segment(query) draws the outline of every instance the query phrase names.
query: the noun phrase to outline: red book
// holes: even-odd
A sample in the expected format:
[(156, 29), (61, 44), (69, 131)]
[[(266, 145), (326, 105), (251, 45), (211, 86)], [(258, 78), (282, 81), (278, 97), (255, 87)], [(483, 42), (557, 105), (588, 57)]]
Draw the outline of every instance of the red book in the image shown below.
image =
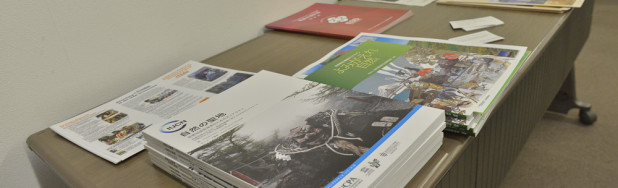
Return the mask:
[(413, 14), (410, 10), (379, 8), (341, 5), (317, 3), (297, 13), (282, 19), (266, 25), (266, 28), (296, 32), (312, 34), (325, 36), (344, 39), (350, 39), (362, 32), (371, 33), (380, 33), (391, 27), (412, 16)]

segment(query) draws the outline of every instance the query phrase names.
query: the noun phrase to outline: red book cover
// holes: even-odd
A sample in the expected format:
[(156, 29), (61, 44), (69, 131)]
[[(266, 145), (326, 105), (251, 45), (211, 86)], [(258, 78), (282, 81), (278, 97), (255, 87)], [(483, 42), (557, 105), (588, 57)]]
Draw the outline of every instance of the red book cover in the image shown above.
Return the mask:
[(409, 10), (381, 8), (340, 5), (317, 3), (297, 13), (282, 19), (266, 25), (266, 28), (319, 35), (344, 39), (350, 39), (362, 32), (371, 33), (380, 33), (389, 28), (413, 15), (413, 13)]

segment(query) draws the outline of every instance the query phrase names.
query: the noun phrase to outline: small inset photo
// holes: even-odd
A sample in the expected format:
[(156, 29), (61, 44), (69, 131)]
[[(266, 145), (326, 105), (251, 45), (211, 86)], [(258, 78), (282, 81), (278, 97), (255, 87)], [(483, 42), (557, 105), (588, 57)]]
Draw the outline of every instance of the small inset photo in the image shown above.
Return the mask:
[(212, 81), (217, 79), (227, 73), (227, 71), (210, 67), (204, 67), (188, 76), (191, 78), (193, 78), (205, 81)]
[(143, 123), (137, 122), (130, 125), (122, 127), (120, 130), (115, 130), (110, 134), (102, 137), (98, 139), (99, 141), (104, 143), (108, 145), (112, 145), (126, 138), (131, 135), (135, 134), (142, 131), (142, 130), (146, 128), (146, 127)]
[(103, 120), (109, 123), (114, 123), (118, 121), (127, 116), (127, 114), (125, 113), (119, 113), (109, 118)]
[(108, 110), (102, 113), (97, 115), (96, 117), (101, 119), (104, 120), (105, 120), (111, 117), (112, 116), (116, 115), (118, 112), (118, 111), (111, 109), (109, 110)]
[(205, 91), (218, 94), (226, 90), (252, 76), (252, 74), (240, 73), (236, 73), (228, 78), (225, 82), (222, 82), (211, 88)]
[(176, 90), (171, 89), (167, 89), (158, 94), (153, 96), (150, 98), (144, 101), (144, 102), (152, 104), (154, 104), (164, 100), (172, 95), (178, 91)]

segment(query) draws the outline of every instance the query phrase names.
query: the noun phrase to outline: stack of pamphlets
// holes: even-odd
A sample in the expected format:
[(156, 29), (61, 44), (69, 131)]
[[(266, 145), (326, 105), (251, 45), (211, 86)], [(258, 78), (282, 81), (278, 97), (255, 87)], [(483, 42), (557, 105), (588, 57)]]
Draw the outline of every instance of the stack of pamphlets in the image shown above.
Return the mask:
[(184, 111), (233, 86), (252, 76), (254, 73), (239, 71), (205, 64), (194, 61), (190, 61), (154, 80), (122, 96), (79, 115), (49, 127), (56, 133), (85, 149), (115, 164), (120, 162), (143, 150), (145, 142), (142, 136), (142, 131), (152, 125)]
[(393, 99), (436, 108), (444, 109), (449, 117), (446, 130), (467, 135), (477, 135), (483, 124), (485, 112), (493, 108), (492, 103), (501, 98), (500, 94), (523, 60), (527, 47), (460, 42), (434, 39), (405, 37), (378, 34), (362, 33), (347, 43), (332, 51), (322, 58), (298, 72), (293, 76), (334, 86)]
[(506, 9), (522, 10), (543, 12), (558, 13), (563, 13), (573, 8), (577, 8), (581, 7), (585, 0), (438, 0), (437, 3), (442, 4), (465, 6), (487, 7), (491, 8)]
[(414, 14), (409, 10), (367, 7), (317, 3), (309, 7), (292, 15), (266, 25), (266, 28), (317, 35), (345, 39), (350, 39), (362, 32), (373, 33), (380, 33), (390, 28), (408, 18)]
[(348, 90), (266, 71), (261, 71), (252, 77), (190, 110), (181, 113), (144, 131), (148, 152), (154, 164), (191, 186), (200, 187), (340, 187), (344, 186), (361, 187), (404, 187), (441, 146), (445, 126), (444, 111), (437, 109)]

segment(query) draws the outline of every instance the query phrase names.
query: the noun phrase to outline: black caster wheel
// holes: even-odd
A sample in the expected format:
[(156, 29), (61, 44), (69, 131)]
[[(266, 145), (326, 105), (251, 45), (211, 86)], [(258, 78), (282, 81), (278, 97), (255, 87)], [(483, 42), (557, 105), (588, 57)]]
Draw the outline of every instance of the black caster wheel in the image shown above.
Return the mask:
[(592, 125), (597, 119), (597, 114), (589, 110), (580, 110), (579, 114), (580, 122), (584, 124), (585, 125)]

